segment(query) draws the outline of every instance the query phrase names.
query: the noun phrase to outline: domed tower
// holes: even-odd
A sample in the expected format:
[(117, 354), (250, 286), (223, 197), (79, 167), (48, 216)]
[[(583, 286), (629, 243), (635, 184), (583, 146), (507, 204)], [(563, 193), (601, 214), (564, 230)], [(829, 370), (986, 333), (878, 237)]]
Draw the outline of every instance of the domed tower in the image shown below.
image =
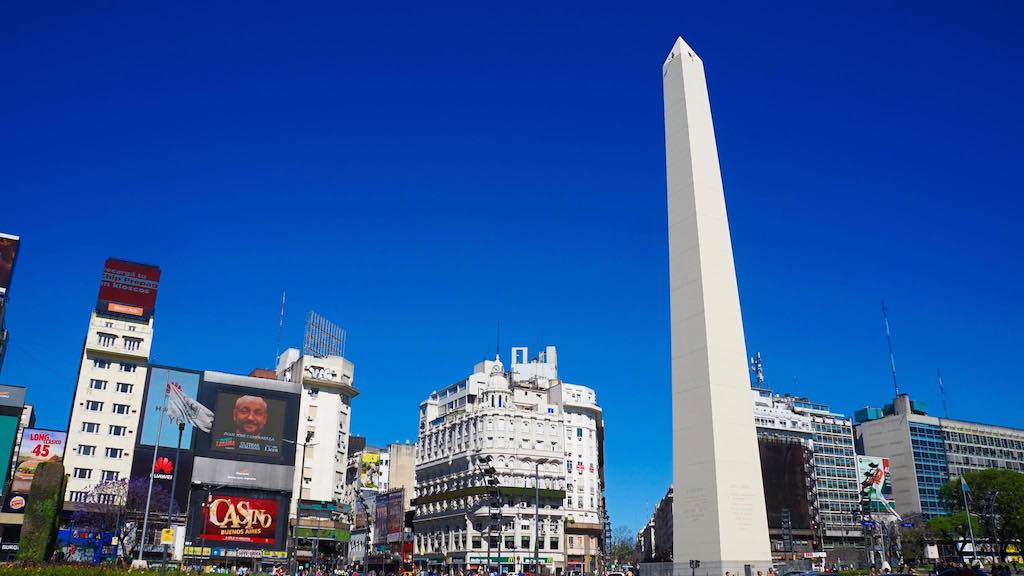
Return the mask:
[(481, 400), (484, 406), (488, 406), (500, 408), (505, 408), (509, 406), (511, 395), (511, 390), (509, 381), (504, 372), (504, 367), (500, 359), (500, 355), (496, 355), (495, 360), (491, 365), (491, 369), (490, 374), (481, 390)]

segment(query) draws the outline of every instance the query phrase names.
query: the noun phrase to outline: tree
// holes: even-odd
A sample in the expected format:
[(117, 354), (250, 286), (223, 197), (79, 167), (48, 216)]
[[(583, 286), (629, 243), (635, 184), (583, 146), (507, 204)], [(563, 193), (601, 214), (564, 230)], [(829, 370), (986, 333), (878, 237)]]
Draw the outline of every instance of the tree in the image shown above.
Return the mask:
[(64, 468), (60, 462), (43, 462), (37, 466), (32, 482), (25, 512), (19, 547), (18, 559), (39, 562), (49, 559), (56, 536), (63, 501), (64, 479)]
[[(964, 477), (970, 489), (967, 494), (970, 504), (972, 517), (985, 518), (979, 523), (991, 532), (991, 527), (995, 527), (994, 536), (1000, 545), (1000, 553), (1004, 556), (1008, 545), (1014, 541), (1024, 540), (1024, 474), (1004, 469), (988, 469), (964, 473)], [(948, 481), (940, 490), (940, 498), (949, 510), (964, 511), (964, 498), (959, 479)]]
[[(129, 558), (135, 555), (141, 542), (136, 536), (141, 528), (146, 507), (147, 494), (149, 489), (149, 478), (144, 476), (136, 476), (129, 479), (99, 482), (88, 491), (85, 501), (77, 504), (77, 508), (72, 517), (73, 525), (79, 529), (114, 533), (121, 544), (118, 548), (119, 556)], [(159, 522), (166, 522), (170, 493), (158, 483), (154, 483), (150, 503), (150, 530)], [(176, 502), (171, 513), (178, 513)]]
[(901, 536), (901, 548), (904, 559), (909, 563), (919, 561), (923, 559), (927, 537), (926, 530), (922, 527), (903, 529)]
[(636, 557), (635, 540), (629, 528), (624, 526), (618, 526), (613, 530), (612, 545), (609, 554), (614, 565), (632, 564)]
[[(939, 540), (955, 548), (957, 555), (962, 557), (964, 549), (969, 541), (969, 533), (966, 512), (958, 512), (948, 516), (938, 516), (928, 519), (927, 530)], [(978, 518), (972, 514), (970, 520), (976, 539), (984, 536), (981, 526), (978, 522)]]

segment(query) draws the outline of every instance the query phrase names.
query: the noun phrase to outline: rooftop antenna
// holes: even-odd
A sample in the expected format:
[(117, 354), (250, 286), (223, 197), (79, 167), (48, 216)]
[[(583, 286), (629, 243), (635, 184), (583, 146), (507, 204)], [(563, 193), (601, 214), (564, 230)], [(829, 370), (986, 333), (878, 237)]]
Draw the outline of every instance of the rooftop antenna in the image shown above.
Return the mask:
[(279, 327), (277, 335), (276, 350), (274, 362), (275, 369), (276, 369), (278, 360), (280, 356), (280, 347), (282, 338), (286, 304), (286, 293), (283, 289), (282, 294), (279, 321)]
[(760, 388), (764, 388), (764, 374), (762, 357), (760, 352), (756, 352), (754, 356), (750, 359), (751, 365), (750, 371), (755, 375), (757, 387)]
[(945, 394), (943, 381), (940, 369), (937, 369), (937, 376), (940, 395), (943, 407), (944, 418), (949, 418), (948, 411)]
[(882, 314), (884, 323), (888, 346), (891, 368), (892, 379), (896, 398), (900, 395), (897, 381), (894, 355), (891, 332), (887, 314), (887, 307), (883, 299), (882, 304)]

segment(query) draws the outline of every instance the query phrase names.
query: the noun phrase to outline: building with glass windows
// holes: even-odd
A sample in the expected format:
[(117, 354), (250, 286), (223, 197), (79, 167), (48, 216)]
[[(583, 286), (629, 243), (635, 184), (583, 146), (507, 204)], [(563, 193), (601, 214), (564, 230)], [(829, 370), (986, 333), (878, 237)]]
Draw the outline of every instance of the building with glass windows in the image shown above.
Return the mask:
[(902, 515), (921, 513), (928, 516), (947, 514), (939, 499), (939, 490), (945, 482), (968, 471), (990, 468), (1001, 468), (1024, 472), (1024, 430), (937, 417), (928, 415), (926, 405), (903, 394), (882, 409), (865, 408), (855, 413), (858, 449), (863, 453), (890, 458), (892, 469), (893, 495), (897, 510)]
[(813, 461), (813, 496), (816, 512), (814, 541), (830, 553), (830, 558), (855, 558), (863, 544), (859, 513), (860, 505), (860, 492), (852, 423), (846, 416), (831, 411), (828, 405), (814, 402), (807, 398), (773, 394), (765, 389), (753, 388), (754, 417), (758, 438), (785, 438), (799, 440), (810, 448)]

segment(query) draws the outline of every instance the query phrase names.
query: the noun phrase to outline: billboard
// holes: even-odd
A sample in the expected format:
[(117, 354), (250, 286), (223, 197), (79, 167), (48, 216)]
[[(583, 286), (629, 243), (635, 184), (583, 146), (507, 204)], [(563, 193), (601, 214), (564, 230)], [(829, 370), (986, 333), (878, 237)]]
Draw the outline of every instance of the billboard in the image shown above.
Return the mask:
[(204, 372), (200, 381), (198, 401), (215, 413), (210, 434), (195, 432), (193, 442), (193, 449), (198, 456), (238, 461), (288, 465), (294, 464), (298, 423), (298, 383), (210, 372)]
[(14, 415), (20, 418), (22, 409), (24, 405), (26, 390), (24, 387), (4, 385), (0, 385), (0, 407), (8, 407), (17, 409), (12, 411), (3, 411), (3, 413)]
[(14, 267), (20, 243), (20, 238), (16, 236), (0, 233), (0, 295), (3, 295), (9, 289), (13, 275)]
[(374, 523), (374, 542), (393, 542), (401, 539), (401, 534), (404, 530), (405, 521), (404, 504), (405, 497), (404, 487), (383, 493), (378, 493), (375, 498)]
[(126, 261), (108, 257), (105, 265), (98, 296), (97, 312), (124, 315), (148, 319), (152, 315), (155, 305), (160, 277), (160, 269), (156, 266)]
[(380, 454), (364, 452), (361, 456), (360, 461), (360, 487), (370, 489), (378, 489), (380, 486)]
[(67, 432), (31, 428), (27, 428), (23, 432), (17, 463), (11, 485), (10, 493), (28, 495), (34, 476), (36, 467), (43, 462), (58, 462), (62, 461), (66, 444)]
[(215, 417), (212, 432), (213, 448), (218, 451), (260, 456), (278, 456), (281, 452), (286, 405), (284, 400), (261, 394), (256, 390), (244, 393), (219, 392), (216, 399)]
[(815, 513), (815, 502), (810, 488), (813, 484), (811, 478), (813, 452), (806, 444), (776, 438), (758, 437), (758, 442), (769, 529), (782, 530), (787, 516), (791, 530), (812, 530)]
[(404, 487), (387, 493), (387, 514), (388, 518), (387, 527), (388, 541), (394, 541), (396, 535), (400, 535), (404, 530), (404, 522), (405, 518), (404, 511)]
[(213, 492), (193, 489), (187, 540), (194, 545), (228, 548), (284, 549), (288, 524), (288, 496), (269, 492), (218, 489)]
[[(141, 416), (141, 433), (135, 438), (138, 445), (157, 446), (176, 446), (177, 442), (176, 425), (166, 420), (161, 428), (160, 424), (160, 410), (164, 405), (167, 387), (172, 384), (179, 385), (183, 393), (191, 398), (197, 398), (201, 373), (182, 369), (160, 366), (150, 366), (147, 373), (146, 393)], [(187, 422), (182, 437), (182, 449), (191, 449), (194, 426)], [(157, 438), (157, 428), (161, 429), (161, 438)]]
[[(175, 500), (179, 510), (183, 511), (187, 508), (189, 492), (194, 460), (191, 452), (183, 449), (177, 457), (177, 469), (175, 469), (176, 451), (175, 447), (163, 446), (158, 448), (143, 445), (136, 447), (132, 460), (131, 473), (132, 478), (148, 478), (152, 472), (154, 486), (158, 486), (167, 493), (171, 492), (172, 478), (175, 486)], [(157, 450), (155, 463), (153, 449)]]
[(244, 488), (254, 488), (290, 492), (293, 487), (293, 475), (294, 465), (280, 465), (200, 457), (196, 457), (193, 466), (192, 481), (197, 483), (212, 484)]
[(870, 456), (857, 456), (858, 471), (860, 480), (862, 506), (865, 512), (889, 512), (896, 514), (892, 501), (891, 470), (889, 458)]

